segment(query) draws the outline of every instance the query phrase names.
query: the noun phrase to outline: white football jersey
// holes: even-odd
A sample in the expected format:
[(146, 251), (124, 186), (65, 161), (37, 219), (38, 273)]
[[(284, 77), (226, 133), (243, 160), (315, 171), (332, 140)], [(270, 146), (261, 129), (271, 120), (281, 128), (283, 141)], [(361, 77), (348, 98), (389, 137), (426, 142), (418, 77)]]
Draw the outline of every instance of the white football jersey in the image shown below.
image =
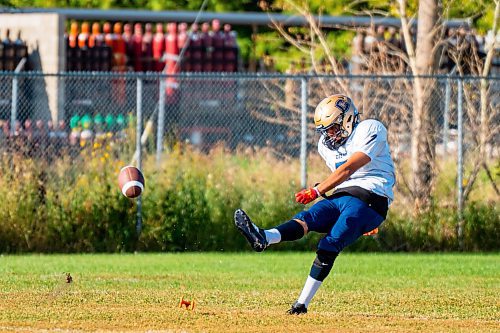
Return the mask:
[(393, 200), (394, 194), (392, 189), (395, 183), (395, 178), (394, 165), (391, 157), (387, 139), (387, 130), (381, 122), (373, 119), (369, 119), (360, 122), (355, 128), (345, 143), (336, 150), (332, 150), (326, 147), (323, 143), (323, 137), (321, 137), (318, 143), (318, 149), (319, 153), (326, 163), (329, 168), (334, 171), (348, 159), (354, 152), (361, 152), (369, 156), (371, 161), (356, 171), (345, 181), (336, 188), (337, 189), (353, 186), (359, 186), (376, 194), (389, 198), (389, 203)]

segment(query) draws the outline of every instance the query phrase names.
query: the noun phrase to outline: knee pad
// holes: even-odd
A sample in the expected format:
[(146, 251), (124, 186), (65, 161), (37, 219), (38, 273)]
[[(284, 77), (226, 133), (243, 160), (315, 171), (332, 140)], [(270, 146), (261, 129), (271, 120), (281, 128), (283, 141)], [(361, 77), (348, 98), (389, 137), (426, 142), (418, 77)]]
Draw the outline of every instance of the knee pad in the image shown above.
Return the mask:
[(333, 266), (335, 260), (339, 253), (337, 252), (326, 251), (321, 249), (318, 249), (316, 257), (311, 268), (310, 275), (313, 278), (318, 281), (323, 281), (329, 274)]

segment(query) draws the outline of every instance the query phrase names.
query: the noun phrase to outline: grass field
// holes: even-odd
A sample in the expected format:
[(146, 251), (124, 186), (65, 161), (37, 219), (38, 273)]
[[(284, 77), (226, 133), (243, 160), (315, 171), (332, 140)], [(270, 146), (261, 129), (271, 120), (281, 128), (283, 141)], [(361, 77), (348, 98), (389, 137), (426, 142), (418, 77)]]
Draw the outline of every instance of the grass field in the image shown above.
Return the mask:
[[(120, 255), (46, 255), (0, 256), (0, 331), (133, 331), (176, 332), (500, 332), (500, 254), (343, 254), (338, 258), (331, 275), (326, 280), (309, 307), (309, 314), (302, 316), (288, 316), (285, 312), (300, 292), (315, 254), (270, 252), (261, 254), (247, 253), (134, 254)], [(180, 297), (197, 302), (192, 311), (178, 308)], [(65, 272), (70, 272), (74, 282), (67, 284)]]

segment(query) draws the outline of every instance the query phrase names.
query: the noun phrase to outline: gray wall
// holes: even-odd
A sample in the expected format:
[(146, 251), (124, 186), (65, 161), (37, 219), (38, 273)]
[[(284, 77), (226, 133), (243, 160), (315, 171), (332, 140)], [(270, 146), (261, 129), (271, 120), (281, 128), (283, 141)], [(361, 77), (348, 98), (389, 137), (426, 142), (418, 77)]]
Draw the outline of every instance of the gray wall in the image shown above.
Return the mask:
[[(32, 70), (41, 71), (45, 73), (58, 73), (65, 70), (64, 23), (65, 19), (63, 15), (52, 13), (29, 14), (23, 13), (15, 13), (11, 14), (0, 14), (0, 30), (2, 37), (5, 36), (6, 29), (10, 29), (10, 38), (15, 41), (19, 31), (21, 34), (21, 38), (27, 43), (29, 56), (29, 61)], [(37, 108), (36, 118), (51, 118), (55, 121), (63, 117), (63, 89), (62, 84), (57, 77), (46, 76), (36, 83), (33, 88), (33, 97), (40, 101), (44, 101), (44, 107)]]

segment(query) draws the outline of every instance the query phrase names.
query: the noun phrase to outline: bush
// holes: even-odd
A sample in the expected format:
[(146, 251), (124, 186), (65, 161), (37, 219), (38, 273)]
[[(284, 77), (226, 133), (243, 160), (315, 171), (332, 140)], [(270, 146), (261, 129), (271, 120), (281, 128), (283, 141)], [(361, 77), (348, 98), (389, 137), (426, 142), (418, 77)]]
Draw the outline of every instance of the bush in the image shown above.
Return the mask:
[[(140, 237), (136, 238), (136, 221), (137, 201), (125, 198), (119, 191), (116, 180), (120, 167), (126, 164), (119, 156), (130, 156), (130, 149), (122, 149), (104, 144), (86, 148), (72, 161), (64, 158), (52, 161), (36, 160), (23, 156), (5, 155), (0, 162), (3, 171), (0, 177), (0, 252), (94, 252), (147, 251), (230, 251), (249, 250), (249, 246), (233, 226), (233, 211), (241, 207), (262, 227), (269, 228), (288, 220), (304, 207), (294, 202), (293, 194), (299, 189), (299, 161), (278, 159), (268, 150), (239, 150), (229, 152), (220, 146), (205, 154), (186, 147), (175, 146), (165, 154), (165, 162), (158, 168), (152, 159), (143, 161), (143, 168), (146, 178), (146, 187), (142, 201), (143, 228)], [(456, 210), (452, 207), (434, 207), (426, 214), (415, 217), (403, 209), (404, 205), (395, 205), (377, 236), (363, 237), (347, 249), (351, 251), (458, 251)], [(464, 248), (471, 251), (498, 250), (499, 229), (498, 208), (497, 203), (469, 202), (464, 211)], [(321, 235), (311, 234), (299, 241), (279, 244), (273, 250), (298, 250), (315, 249)], [(319, 165), (312, 165), (311, 169), (320, 169)]]

